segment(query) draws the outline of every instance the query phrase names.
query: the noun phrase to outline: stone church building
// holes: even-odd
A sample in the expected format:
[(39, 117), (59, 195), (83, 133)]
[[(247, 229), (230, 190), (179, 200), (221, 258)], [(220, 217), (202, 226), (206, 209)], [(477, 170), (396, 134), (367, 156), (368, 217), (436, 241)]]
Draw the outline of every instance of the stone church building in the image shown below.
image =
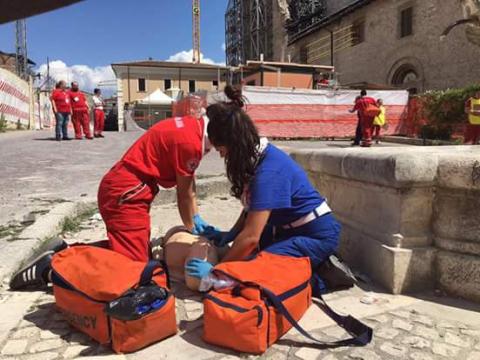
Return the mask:
[[(278, 61), (289, 61), (308, 64), (335, 65), (339, 82), (344, 85), (370, 83), (409, 89), (414, 93), (432, 90), (467, 86), (480, 82), (480, 47), (468, 41), (465, 31), (467, 26), (459, 26), (442, 39), (441, 35), (449, 25), (479, 10), (471, 8), (470, 0), (285, 0), (262, 0), (266, 2), (273, 2), (271, 20), (272, 24), (265, 29), (275, 33), (266, 40), (263, 51), (265, 60)], [(248, 60), (258, 60), (259, 54), (250, 54)], [(243, 36), (244, 41), (249, 41), (249, 37)]]

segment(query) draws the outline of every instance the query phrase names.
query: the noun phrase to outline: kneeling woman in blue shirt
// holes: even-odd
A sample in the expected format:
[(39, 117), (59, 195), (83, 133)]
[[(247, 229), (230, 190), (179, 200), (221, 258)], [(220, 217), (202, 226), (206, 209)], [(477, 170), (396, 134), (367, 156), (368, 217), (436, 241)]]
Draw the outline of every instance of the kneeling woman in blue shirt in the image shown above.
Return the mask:
[[(261, 250), (276, 254), (297, 257), (310, 257), (314, 275), (312, 281), (314, 295), (325, 292), (325, 284), (315, 271), (338, 247), (340, 228), (324, 198), (318, 193), (309, 181), (304, 170), (285, 153), (259, 136), (257, 130), (249, 116), (242, 110), (244, 103), (240, 90), (232, 87), (226, 87), (225, 92), (230, 101), (215, 104), (208, 107), (207, 114), (210, 120), (208, 126), (208, 135), (211, 143), (225, 160), (227, 176), (232, 185), (231, 191), (234, 196), (242, 201), (244, 211), (232, 230), (225, 234), (216, 233), (210, 237), (218, 247), (234, 241), (222, 262), (242, 260)], [(187, 273), (198, 278), (208, 275), (213, 266), (207, 262), (195, 259), (187, 264)]]

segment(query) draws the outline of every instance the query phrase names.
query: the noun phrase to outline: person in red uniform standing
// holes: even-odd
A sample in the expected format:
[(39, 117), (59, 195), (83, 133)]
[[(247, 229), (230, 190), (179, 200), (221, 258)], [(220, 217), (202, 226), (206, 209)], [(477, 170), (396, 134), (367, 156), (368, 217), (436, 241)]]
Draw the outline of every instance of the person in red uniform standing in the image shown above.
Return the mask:
[(375, 116), (366, 115), (365, 111), (368, 105), (376, 105), (376, 101), (374, 98), (367, 96), (367, 90), (362, 90), (360, 94), (360, 99), (356, 100), (354, 108), (350, 111), (353, 112), (358, 111), (361, 120), (362, 126), (362, 140), (361, 147), (370, 147), (372, 144), (373, 127), (373, 123)]
[(105, 104), (101, 94), (101, 90), (97, 88), (94, 91), (93, 101), (94, 105), (94, 136), (102, 138), (104, 137), (102, 133), (104, 129), (104, 118), (105, 120), (104, 108)]
[(150, 237), (150, 219), (149, 212), (151, 204), (158, 191), (158, 185), (164, 188), (177, 187), (177, 200), (179, 212), (184, 225), (195, 234), (204, 234), (215, 229), (209, 225), (199, 216), (195, 196), (195, 181), (194, 174), (204, 154), (211, 148), (206, 132), (208, 119), (187, 116), (167, 119), (160, 122), (148, 130), (126, 153), (122, 158), (102, 179), (98, 193), (98, 203), (100, 212), (106, 225), (108, 238), (111, 249), (139, 261), (148, 261), (150, 253), (149, 243)]
[(90, 109), (86, 98), (84, 94), (79, 90), (78, 82), (71, 82), (71, 88), (69, 94), (70, 100), (72, 107), (72, 120), (75, 132), (75, 139), (80, 140), (83, 138), (82, 133), (82, 128), (84, 134), (87, 139), (93, 139), (90, 130), (90, 124), (89, 113)]
[(56, 122), (55, 132), (57, 141), (66, 140), (71, 140), (68, 136), (68, 124), (69, 118), (72, 112), (69, 94), (66, 90), (66, 82), (62, 80), (56, 84), (55, 88), (52, 92), (50, 99), (52, 104), (52, 108), (55, 116)]

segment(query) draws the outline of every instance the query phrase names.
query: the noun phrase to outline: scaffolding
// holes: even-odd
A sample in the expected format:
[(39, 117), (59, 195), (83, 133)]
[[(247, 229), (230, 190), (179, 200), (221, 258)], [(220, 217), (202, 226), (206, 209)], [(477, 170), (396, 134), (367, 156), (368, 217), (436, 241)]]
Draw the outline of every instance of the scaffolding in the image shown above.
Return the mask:
[(309, 28), (323, 20), (327, 15), (327, 6), (325, 0), (298, 0), (294, 1), (291, 1), (289, 7), (291, 18), (286, 27), (289, 35), (290, 40), (297, 38), (301, 34)]
[(245, 63), (249, 60), (262, 60), (260, 59), (270, 60), (273, 55), (272, 40), (273, 36), (272, 21), (272, 2), (277, 0), (230, 0), (225, 14), (226, 34), (226, 52), (227, 64), (231, 66), (237, 66)]
[(26, 19), (16, 20), (16, 71), (17, 75), (23, 79), (28, 79), (28, 62), (27, 49), (26, 26)]

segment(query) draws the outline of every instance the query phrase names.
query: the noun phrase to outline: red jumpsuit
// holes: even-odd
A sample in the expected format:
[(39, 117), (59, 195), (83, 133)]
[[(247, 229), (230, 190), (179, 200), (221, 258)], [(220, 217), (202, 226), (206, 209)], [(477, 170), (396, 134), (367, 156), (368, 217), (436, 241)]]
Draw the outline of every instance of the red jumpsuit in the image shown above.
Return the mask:
[(362, 128), (362, 142), (361, 146), (367, 147), (371, 146), (372, 142), (373, 129), (373, 122), (375, 117), (364, 115), (364, 111), (368, 104), (376, 105), (376, 101), (372, 97), (365, 96), (356, 101), (355, 105), (354, 110), (358, 111), (361, 118)]
[(72, 117), (73, 127), (74, 125), (75, 137), (77, 139), (82, 139), (82, 128), (86, 138), (91, 139), (93, 138), (90, 131), (90, 121), (87, 102), (85, 95), (82, 92), (70, 90), (69, 93), (70, 101), (72, 105), (72, 111), (73, 109)]
[(204, 120), (189, 116), (188, 117), (167, 119), (160, 122), (151, 128), (133, 144), (120, 161), (104, 176), (99, 187), (98, 198), (99, 209), (107, 228), (107, 234), (111, 249), (127, 256), (134, 260), (145, 262), (149, 260), (150, 222), (149, 210), (152, 202), (158, 191), (158, 185), (168, 189), (176, 185), (176, 176), (193, 176), (203, 155), (204, 131)]
[(104, 107), (104, 102), (101, 96), (94, 95), (93, 97), (94, 107), (94, 135), (97, 137), (102, 137), (102, 133), (104, 129), (104, 122), (105, 118)]

